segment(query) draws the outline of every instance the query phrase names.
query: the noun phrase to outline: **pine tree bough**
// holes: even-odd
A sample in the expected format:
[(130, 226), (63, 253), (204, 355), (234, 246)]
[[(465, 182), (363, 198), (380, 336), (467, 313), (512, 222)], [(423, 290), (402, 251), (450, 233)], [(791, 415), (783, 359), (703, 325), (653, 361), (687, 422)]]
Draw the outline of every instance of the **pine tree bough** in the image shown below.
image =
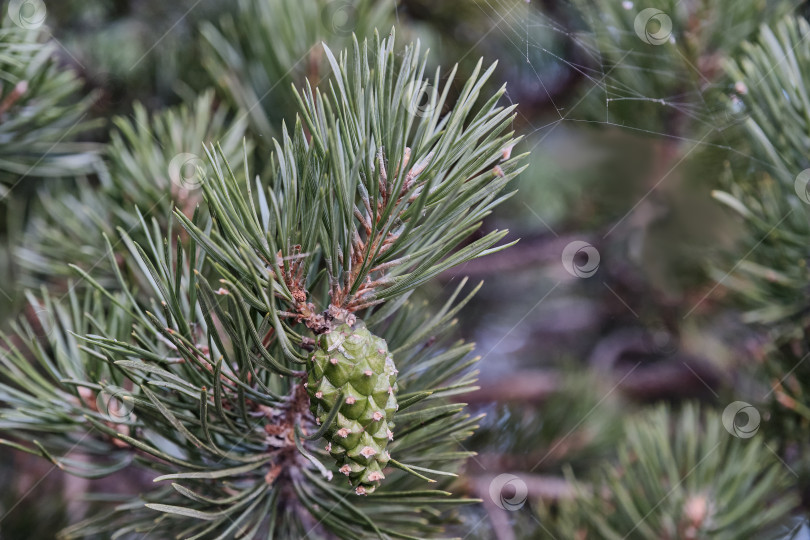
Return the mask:
[[(47, 322), (48, 348), (26, 326), (16, 330), (26, 347), (0, 359), (19, 389), (0, 386), (0, 429), (26, 441), (5, 443), (44, 457), (75, 474), (96, 477), (127, 468), (136, 458), (157, 472), (159, 487), (106, 514), (95, 516), (64, 531), (64, 539), (152, 532), (166, 538), (231, 538), (296, 538), (306, 536), (354, 538), (430, 538), (443, 534), (436, 510), (473, 502), (446, 490), (469, 454), (456, 446), (475, 431), (481, 419), (450, 398), (474, 389), (473, 345), (452, 338), (456, 316), (480, 285), (461, 296), (465, 279), (436, 311), (414, 301), (413, 291), (449, 269), (508, 247), (503, 229), (469, 240), (492, 210), (512, 194), (501, 192), (522, 169), (524, 155), (512, 156), (514, 106), (498, 105), (506, 89), (486, 92), (495, 67), (478, 64), (461, 87), (455, 86), (456, 70), (426, 79), (427, 59), (417, 44), (397, 48), (392, 35), (359, 42), (337, 56), (323, 48), (333, 74), (326, 91), (308, 86), (295, 94), (300, 114), (294, 126), (283, 126), (262, 176), (250, 174), (249, 144), (241, 167), (232, 167), (227, 144), (207, 148), (209, 175), (199, 184), (203, 196), (199, 210), (176, 209), (180, 235), (171, 221), (135, 212), (133, 232), (121, 225), (116, 242), (104, 237), (111, 275), (102, 283), (80, 265), (72, 268), (90, 286), (71, 290), (69, 303), (42, 299), (47, 312), (60, 315)], [(127, 414), (116, 414), (103, 405), (125, 387)], [(62, 458), (78, 448), (93, 458), (85, 464)], [(150, 133), (145, 132), (137, 156), (153, 153)], [(30, 356), (47, 375), (30, 382)], [(110, 150), (123, 164), (132, 161), (121, 144)], [(156, 130), (159, 143), (178, 130)], [(425, 93), (432, 104), (429, 111), (417, 107)]]
[(334, 407), (339, 407), (339, 411), (326, 432), (327, 450), (336, 460), (341, 473), (348, 476), (358, 495), (372, 493), (384, 477), (383, 470), (391, 458), (386, 448), (389, 440), (393, 440), (393, 416), (398, 408), (396, 396), (396, 369), (385, 340), (372, 334), (360, 321), (353, 327), (344, 323), (333, 330), (320, 336), (318, 347), (312, 356), (308, 369), (307, 387), (311, 402), (311, 410), (319, 424), (327, 421)]

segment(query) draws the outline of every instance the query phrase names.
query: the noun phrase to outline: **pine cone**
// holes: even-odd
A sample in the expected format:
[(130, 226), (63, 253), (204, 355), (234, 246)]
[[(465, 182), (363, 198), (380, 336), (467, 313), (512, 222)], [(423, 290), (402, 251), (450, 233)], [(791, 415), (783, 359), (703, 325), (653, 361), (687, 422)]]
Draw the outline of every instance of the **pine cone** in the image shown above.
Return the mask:
[(325, 436), (328, 441), (327, 449), (336, 460), (340, 472), (348, 476), (359, 495), (373, 492), (384, 477), (382, 472), (391, 457), (386, 450), (389, 440), (393, 440), (393, 416), (398, 407), (396, 399), (396, 370), (385, 341), (372, 333), (359, 321), (354, 328), (344, 324), (320, 336), (317, 347), (308, 366), (308, 381), (307, 388), (310, 398), (310, 407), (319, 424), (326, 420), (341, 392), (343, 397), (339, 412)]

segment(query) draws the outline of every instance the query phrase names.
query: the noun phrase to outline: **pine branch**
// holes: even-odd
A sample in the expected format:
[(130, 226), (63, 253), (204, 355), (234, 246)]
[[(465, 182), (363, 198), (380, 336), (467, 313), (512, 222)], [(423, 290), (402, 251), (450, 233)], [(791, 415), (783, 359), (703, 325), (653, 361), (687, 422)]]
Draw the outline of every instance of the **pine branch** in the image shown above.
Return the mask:
[(15, 250), (15, 260), (22, 270), (22, 281), (27, 286), (38, 287), (44, 279), (59, 287), (73, 275), (65, 260), (91, 272), (98, 282), (112, 288), (116, 282), (113, 266), (121, 266), (127, 246), (115, 241), (114, 262), (108, 262), (103, 235), (114, 238), (117, 226), (131, 232), (141, 229), (137, 209), (148, 218), (154, 216), (159, 219), (161, 230), (166, 230), (174, 207), (192, 215), (201, 197), (197, 167), (207, 168), (206, 161), (199, 157), (201, 145), (218, 140), (225, 154), (237, 164), (244, 151), (242, 144), (247, 123), (244, 119), (232, 121), (227, 108), (215, 106), (213, 92), (205, 92), (193, 102), (150, 115), (142, 105), (136, 104), (133, 119), (115, 117), (110, 142), (106, 149), (104, 163), (99, 166), (100, 187), (83, 178), (64, 184), (51, 183), (39, 190), (38, 209), (27, 221), (21, 244)]
[[(282, 315), (306, 322), (311, 329), (322, 332), (327, 326), (325, 320), (345, 311), (359, 312), (410, 291), (449, 268), (505, 247), (494, 247), (507, 231), (495, 231), (456, 251), (457, 245), (480, 226), (481, 219), (505, 198), (497, 195), (519, 171), (520, 157), (509, 156), (516, 141), (508, 131), (513, 108), (496, 105), (503, 90), (478, 106), (479, 92), (493, 71), (476, 69), (464, 87), (454, 107), (442, 116), (450, 86), (431, 93), (429, 114), (416, 110), (425, 66), (416, 47), (406, 47), (401, 63), (402, 69), (394, 85), (386, 87), (395, 76), (393, 36), (372, 46), (355, 42), (352, 61), (344, 53), (339, 61), (327, 50), (336, 78), (327, 97), (309, 88), (300, 98), (303, 117), (312, 141), (307, 141), (303, 126), (297, 122), (291, 137), (285, 130), (282, 142), (276, 142), (276, 179), (271, 190), (240, 184), (226, 165), (217, 165), (214, 179), (202, 185), (217, 227), (209, 239), (180, 215), (185, 227), (237, 281), (254, 273), (259, 285), (267, 290), (267, 270), (272, 271), (273, 288), (289, 305)], [(309, 297), (308, 291), (328, 292), (328, 299), (320, 295), (320, 306)], [(326, 273), (311, 272), (323, 259)], [(251, 198), (243, 202), (240, 191), (249, 189)], [(438, 70), (433, 83), (441, 89)]]
[(202, 26), (204, 65), (211, 79), (234, 106), (248, 116), (257, 140), (269, 142), (272, 136), (278, 136), (282, 120), (292, 118), (291, 114), (296, 110), (296, 103), (288, 90), (291, 85), (299, 87), (307, 80), (317, 85), (325, 73), (323, 55), (320, 43), (324, 41), (340, 49), (350, 44), (353, 31), (362, 36), (366, 29), (385, 28), (391, 24), (393, 3), (362, 0), (335, 2), (328, 0), (274, 0), (263, 2), (239, 0), (234, 13), (223, 16), (217, 24), (206, 23)]
[[(746, 142), (751, 146), (753, 174), (728, 175), (724, 184), (726, 191), (715, 191), (715, 198), (739, 215), (744, 228), (737, 251), (729, 256), (728, 269), (716, 269), (715, 274), (745, 308), (744, 319), (763, 336), (752, 348), (758, 374), (772, 387), (768, 397), (774, 421), (767, 427), (779, 436), (781, 449), (800, 448), (799, 455), (804, 455), (810, 422), (810, 388), (807, 384), (810, 368), (803, 362), (810, 350), (807, 345), (808, 312), (805, 299), (808, 284), (806, 260), (810, 226), (808, 219), (807, 168), (810, 164), (804, 151), (807, 131), (810, 127), (807, 87), (810, 83), (810, 50), (805, 42), (810, 33), (810, 25), (801, 16), (788, 16), (774, 24), (761, 26), (758, 38), (744, 46), (741, 54), (728, 64), (727, 71), (739, 89), (739, 101), (744, 105)], [(792, 463), (803, 472), (809, 466), (804, 458)]]
[[(9, 410), (1, 413), (15, 419), (15, 405), (24, 399), (32, 425), (13, 424), (13, 447), (24, 447), (66, 467), (65, 437), (82, 437), (87, 447), (114, 446), (122, 456), (160, 474), (156, 482), (173, 482), (113, 511), (63, 532), (66, 539), (109, 531), (122, 536), (159, 527), (162, 536), (197, 537), (262, 536), (299, 538), (313, 531), (343, 538), (374, 537), (419, 538), (439, 534), (442, 520), (437, 510), (470, 502), (444, 491), (467, 455), (456, 449), (475, 429), (479, 419), (447, 399), (475, 388), (470, 345), (450, 339), (456, 315), (473, 293), (460, 296), (465, 280), (434, 315), (408, 298), (417, 286), (448, 267), (493, 251), (504, 232), (495, 232), (463, 248), (456, 249), (500, 200), (498, 193), (519, 171), (519, 158), (509, 156), (515, 141), (508, 131), (512, 110), (495, 104), (503, 92), (479, 101), (480, 89), (492, 71), (476, 71), (453, 106), (419, 117), (406, 87), (421, 87), (425, 63), (411, 45), (397, 62), (392, 38), (354, 45), (354, 61), (331, 59), (338, 85), (329, 101), (310, 89), (300, 99), (310, 138), (300, 123), (276, 145), (274, 175), (268, 184), (237, 181), (237, 172), (248, 177), (246, 149), (243, 171), (231, 169), (224, 148), (209, 152), (211, 172), (202, 183), (205, 204), (191, 215), (182, 205), (174, 212), (184, 231), (158, 216), (136, 211), (137, 227), (104, 239), (114, 284), (97, 281), (94, 270), (71, 266), (90, 287), (85, 293), (101, 306), (87, 328), (79, 317), (63, 328), (75, 347), (56, 341), (32, 359), (44, 374), (29, 381), (21, 371), (10, 371)], [(318, 354), (329, 367), (339, 360), (371, 362), (336, 394), (338, 400), (324, 410), (314, 384), (325, 384), (313, 364)], [(128, 155), (146, 156), (155, 149), (145, 132), (123, 122), (120, 128), (128, 144), (113, 142), (114, 186), (141, 169)], [(353, 456), (338, 472), (359, 475), (348, 487), (332, 478), (340, 437), (378, 437), (372, 429), (384, 417), (392, 427), (379, 450), (360, 445), (350, 448), (373, 462)], [(72, 390), (94, 397), (107, 393), (118, 399), (101, 407), (74, 400), (68, 421), (48, 421), (50, 410), (35, 396)], [(384, 413), (373, 411), (365, 425), (351, 415), (359, 401), (379, 395), (391, 397)], [(375, 374), (371, 366), (384, 356), (386, 372)], [(378, 380), (367, 396), (363, 376)], [(334, 425), (360, 427), (341, 435)], [(447, 101), (448, 87), (432, 102)], [(176, 125), (167, 114), (167, 136)], [(36, 350), (36, 340), (28, 336), (29, 349)], [(352, 312), (364, 315), (365, 328)], [(157, 133), (163, 122), (152, 120)]]
[(576, 35), (575, 45), (590, 62), (585, 67), (573, 66), (591, 77), (595, 84), (602, 86), (598, 91), (584, 93), (575, 115), (601, 122), (607, 117), (610, 123), (634, 127), (678, 137), (684, 136), (686, 129), (701, 132), (724, 131), (739, 120), (731, 111), (714, 103), (718, 95), (728, 91), (723, 77), (722, 59), (737, 52), (739, 46), (755, 34), (760, 23), (777, 20), (793, 10), (800, 3), (794, 0), (718, 2), (704, 0), (687, 4), (673, 0), (655, 0), (643, 3), (605, 0), (576, 0), (573, 2), (591, 33)]
[[(46, 40), (45, 30), (30, 30), (15, 26), (7, 16), (0, 30), (0, 120), (0, 136), (3, 142), (0, 152), (0, 183), (13, 186), (29, 177), (63, 177), (96, 171), (100, 147), (93, 143), (75, 142), (78, 136), (94, 125), (87, 117), (94, 96), (78, 97), (82, 84), (72, 71), (63, 69), (57, 64), (55, 43)], [(5, 195), (5, 188), (0, 184), (0, 196)]]
[[(0, 334), (1, 361), (6, 375), (0, 386), (0, 400), (3, 404), (0, 414), (0, 430), (20, 442), (3, 439), (0, 443), (48, 459), (61, 469), (76, 475), (93, 478), (107, 475), (129, 465), (135, 457), (112, 438), (81, 433), (88, 428), (86, 417), (102, 423), (121, 422), (120, 429), (127, 432), (132, 424), (105, 409), (112, 401), (114, 406), (123, 381), (120, 375), (110, 370), (103, 357), (83, 348), (75, 334), (99, 332), (112, 337), (126, 338), (131, 319), (121, 311), (108, 311), (101, 295), (89, 293), (82, 298), (74, 291), (69, 294), (64, 302), (53, 300), (45, 294), (40, 300), (29, 294), (29, 303), (35, 314), (36, 327), (23, 319), (12, 328), (12, 334)], [(86, 463), (67, 457), (78, 450), (91, 458)]]
[(581, 488), (573, 500), (559, 502), (556, 513), (552, 514), (549, 506), (542, 506), (540, 517), (553, 535), (563, 538), (705, 538), (731, 539), (756, 537), (787, 516), (796, 503), (796, 495), (788, 489), (790, 478), (786, 469), (759, 440), (735, 438), (724, 428), (719, 414), (712, 412), (701, 413), (697, 406), (688, 405), (678, 415), (662, 407), (627, 422), (625, 439), (620, 447), (617, 462), (606, 467), (591, 490)]

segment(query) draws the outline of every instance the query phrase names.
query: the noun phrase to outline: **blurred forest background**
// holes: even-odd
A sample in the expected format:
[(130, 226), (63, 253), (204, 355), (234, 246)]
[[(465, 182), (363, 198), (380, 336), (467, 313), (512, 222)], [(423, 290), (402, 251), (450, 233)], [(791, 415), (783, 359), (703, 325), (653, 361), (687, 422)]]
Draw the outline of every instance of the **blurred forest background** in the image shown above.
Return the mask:
[[(572, 493), (572, 477), (588, 478), (601, 464), (615, 459), (630, 423), (660, 402), (676, 407), (695, 400), (718, 412), (734, 401), (769, 403), (777, 400), (762, 369), (765, 338), (745, 322), (739, 303), (729, 298), (729, 276), (746, 257), (745, 232), (736, 215), (711, 194), (741, 175), (767, 174), (769, 166), (745, 134), (747, 83), (733, 76), (732, 63), (765, 24), (804, 9), (800, 2), (753, 0), (650, 2), (668, 20), (651, 32), (636, 27), (642, 3), (602, 0), (307, 1), (257, 0), (65, 0), (30, 4), (47, 10), (42, 24), (32, 23), (31, 43), (49, 43), (48, 53), (32, 63), (25, 47), (0, 55), (4, 84), (0, 107), (0, 318), (48, 316), (23, 310), (26, 288), (68, 288), (75, 277), (62, 261), (90, 269), (104, 256), (100, 232), (131, 225), (112, 208), (160, 201), (144, 211), (160, 216), (174, 204), (194, 204), (193, 189), (178, 192), (169, 178), (175, 155), (202, 156), (201, 143), (220, 139), (227, 154), (239, 155), (244, 134), (254, 156), (267, 155), (283, 121), (293, 121), (296, 111), (289, 85), (315, 84), (328, 73), (319, 42), (337, 50), (349, 43), (352, 31), (361, 36), (396, 25), (403, 42), (418, 38), (431, 52), (430, 63), (447, 67), (459, 62), (460, 80), (465, 80), (480, 57), (499, 62), (492, 88), (506, 82), (508, 101), (519, 104), (515, 131), (526, 136), (517, 151), (531, 150), (531, 164), (514, 185), (520, 192), (489, 217), (484, 229), (508, 228), (517, 246), (457, 268), (420, 292), (425, 301), (447, 294), (464, 276), (486, 283), (458, 322), (458, 336), (477, 343), (481, 388), (464, 399), (483, 417), (478, 434), (463, 446), (479, 454), (470, 460), (457, 488), (485, 502), (462, 511), (454, 534), (467, 538), (553, 538), (549, 508)], [(83, 495), (93, 489), (123, 494), (150, 486), (150, 479), (119, 475), (92, 481), (65, 476), (48, 463), (4, 448), (0, 457), (0, 538), (51, 538), (58, 529), (81, 518), (95, 501)], [(781, 441), (757, 455), (779, 460), (801, 495), (809, 472), (799, 456), (806, 442)], [(778, 408), (761, 407), (763, 432), (776, 437), (790, 426)], [(2, 35), (18, 26), (8, 14), (21, 3), (6, 2)], [(493, 482), (503, 473), (508, 495), (491, 497)], [(780, 523), (786, 530), (804, 521), (801, 503), (793, 521)]]

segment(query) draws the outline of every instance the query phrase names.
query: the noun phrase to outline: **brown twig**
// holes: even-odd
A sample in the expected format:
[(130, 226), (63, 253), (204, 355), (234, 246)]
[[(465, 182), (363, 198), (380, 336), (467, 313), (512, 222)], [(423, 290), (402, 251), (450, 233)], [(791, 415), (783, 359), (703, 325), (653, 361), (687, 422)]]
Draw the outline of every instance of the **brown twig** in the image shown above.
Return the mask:
[(28, 82), (24, 80), (17, 83), (10, 93), (0, 102), (0, 115), (1, 115), (8, 111), (25, 93), (28, 89)]

